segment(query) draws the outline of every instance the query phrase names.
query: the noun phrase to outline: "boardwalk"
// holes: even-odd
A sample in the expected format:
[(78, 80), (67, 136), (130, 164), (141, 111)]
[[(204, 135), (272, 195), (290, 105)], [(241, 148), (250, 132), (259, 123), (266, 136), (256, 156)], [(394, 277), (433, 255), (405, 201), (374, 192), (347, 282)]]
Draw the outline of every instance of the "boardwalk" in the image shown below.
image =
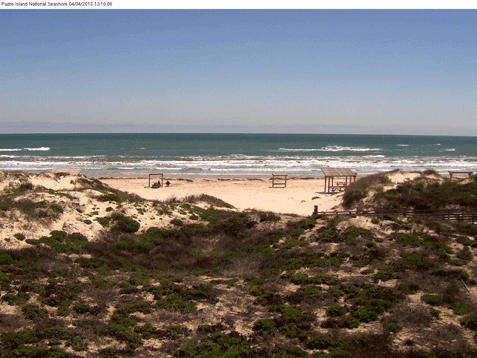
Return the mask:
[(402, 211), (394, 210), (390, 210), (376, 211), (372, 210), (368, 211), (333, 211), (315, 212), (312, 214), (327, 215), (329, 216), (334, 215), (361, 216), (391, 215), (395, 216), (412, 217), (416, 216), (429, 217), (450, 221), (455, 221), (466, 222), (474, 224), (477, 223), (477, 211), (455, 209), (453, 210), (439, 210), (435, 211), (423, 210), (400, 210)]

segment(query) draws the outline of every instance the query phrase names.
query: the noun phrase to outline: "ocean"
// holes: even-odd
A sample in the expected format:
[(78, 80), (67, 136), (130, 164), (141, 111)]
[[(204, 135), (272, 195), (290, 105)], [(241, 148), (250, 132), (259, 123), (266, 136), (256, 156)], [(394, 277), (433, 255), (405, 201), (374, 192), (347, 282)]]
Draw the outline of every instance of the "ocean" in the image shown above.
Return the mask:
[(0, 139), (0, 171), (11, 171), (40, 172), (55, 169), (66, 169), (81, 168), (83, 174), (90, 177), (143, 175), (150, 173), (162, 173), (172, 175), (268, 175), (272, 173), (286, 173), (290, 175), (322, 175), (320, 168), (325, 167), (349, 168), (361, 175), (399, 169), (408, 171), (433, 169), (443, 174), (450, 170), (477, 171), (477, 137), (438, 136), (290, 134), (1, 134)]

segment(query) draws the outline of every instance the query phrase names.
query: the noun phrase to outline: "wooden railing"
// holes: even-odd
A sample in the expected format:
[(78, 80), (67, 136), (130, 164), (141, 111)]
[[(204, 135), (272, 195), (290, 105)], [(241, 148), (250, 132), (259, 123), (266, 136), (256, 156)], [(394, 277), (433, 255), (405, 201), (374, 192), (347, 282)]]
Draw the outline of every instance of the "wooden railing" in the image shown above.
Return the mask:
[(316, 206), (313, 215), (319, 214), (322, 215), (337, 215), (360, 216), (369, 216), (388, 215), (408, 217), (419, 216), (439, 218), (439, 219), (451, 221), (461, 221), (474, 224), (477, 223), (477, 211), (465, 210), (458, 209), (442, 210), (377, 210), (361, 211), (357, 210), (327, 211), (318, 211)]

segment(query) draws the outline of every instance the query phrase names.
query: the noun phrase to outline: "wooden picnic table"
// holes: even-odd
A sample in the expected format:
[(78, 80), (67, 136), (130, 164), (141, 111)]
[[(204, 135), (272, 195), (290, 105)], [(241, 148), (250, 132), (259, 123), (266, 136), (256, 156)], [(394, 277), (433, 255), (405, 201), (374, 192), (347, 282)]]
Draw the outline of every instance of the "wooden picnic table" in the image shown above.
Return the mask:
[(454, 174), (467, 174), (469, 178), (472, 176), (473, 172), (471, 171), (449, 171), (450, 179), (452, 179)]

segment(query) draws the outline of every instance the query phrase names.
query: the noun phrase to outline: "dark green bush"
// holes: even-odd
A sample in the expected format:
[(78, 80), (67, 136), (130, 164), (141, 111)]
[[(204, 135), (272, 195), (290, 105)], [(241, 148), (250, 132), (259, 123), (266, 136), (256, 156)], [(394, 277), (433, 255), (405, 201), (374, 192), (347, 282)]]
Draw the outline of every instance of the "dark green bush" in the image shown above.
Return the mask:
[(460, 290), (459, 286), (455, 284), (451, 283), (446, 287), (446, 288), (445, 292), (450, 295), (453, 295), (459, 292)]
[(30, 297), (31, 296), (24, 292), (18, 292), (17, 294), (9, 293), (5, 294), (0, 298), (11, 305), (13, 305), (27, 302), (30, 298)]
[(115, 202), (119, 204), (126, 201), (126, 198), (114, 193), (107, 193), (109, 194), (104, 194), (99, 197), (98, 200), (101, 201), (105, 202), (107, 201), (111, 202)]
[(24, 314), (25, 318), (33, 320), (47, 318), (48, 316), (47, 312), (43, 309), (42, 309), (35, 305), (26, 305), (22, 307), (22, 313)]
[(395, 241), (401, 245), (404, 246), (412, 246), (419, 247), (421, 243), (421, 239), (420, 239), (418, 234), (410, 234), (398, 232), (395, 232), (391, 234), (390, 239)]
[(426, 303), (433, 306), (441, 305), (442, 303), (442, 298), (436, 295), (424, 294), (423, 296), (422, 294), (421, 300)]
[(54, 203), (50, 205), (50, 210), (51, 208), (54, 212), (59, 213), (63, 213), (64, 211), (62, 206), (58, 204)]
[(468, 314), (470, 309), (468, 305), (464, 303), (458, 301), (456, 302), (455, 302), (450, 306), (454, 313), (458, 315), (461, 315)]
[(138, 231), (140, 227), (140, 223), (135, 220), (124, 215), (117, 213), (116, 213), (111, 216), (111, 219), (115, 221), (115, 224), (111, 229), (112, 232), (134, 233)]
[(273, 335), (277, 332), (277, 328), (274, 321), (270, 319), (261, 319), (259, 320), (254, 322), (253, 327), (253, 329), (257, 334), (262, 335)]
[(343, 196), (343, 204), (345, 208), (350, 208), (355, 205), (359, 203), (362, 199), (366, 198), (371, 190), (378, 190), (384, 186), (392, 183), (388, 176), (389, 173), (377, 173), (379, 174), (368, 175), (361, 178), (350, 184), (346, 187), (345, 192)]
[(14, 236), (17, 240), (21, 241), (25, 240), (25, 235), (21, 233), (16, 233), (18, 234), (14, 234)]
[(0, 265), (8, 265), (14, 263), (14, 261), (12, 257), (8, 252), (4, 250), (0, 250)]
[(397, 289), (406, 294), (413, 294), (417, 293), (420, 289), (419, 285), (415, 283), (409, 282), (403, 282), (405, 283), (401, 283), (398, 287), (399, 288)]
[(96, 221), (102, 225), (103, 227), (107, 227), (110, 223), (111, 221), (111, 217), (99, 217), (95, 219), (97, 220)]
[(343, 316), (344, 315), (348, 312), (347, 308), (342, 306), (335, 305), (327, 308), (326, 312), (328, 316), (335, 317)]
[(88, 304), (81, 302), (76, 302), (73, 308), (76, 313), (82, 314), (89, 313), (93, 311), (93, 308), (88, 305)]
[(461, 325), (472, 330), (477, 330), (477, 312), (474, 312), (470, 314), (461, 319)]
[(118, 341), (125, 342), (130, 348), (135, 349), (142, 345), (142, 340), (139, 334), (120, 324), (109, 324), (101, 329), (101, 334), (112, 337), (118, 340)]
[(276, 222), (281, 220), (280, 216), (272, 212), (261, 212), (259, 216), (260, 218), (260, 222)]
[(175, 218), (171, 220), (171, 224), (172, 224), (176, 226), (183, 226), (184, 224), (182, 220)]

